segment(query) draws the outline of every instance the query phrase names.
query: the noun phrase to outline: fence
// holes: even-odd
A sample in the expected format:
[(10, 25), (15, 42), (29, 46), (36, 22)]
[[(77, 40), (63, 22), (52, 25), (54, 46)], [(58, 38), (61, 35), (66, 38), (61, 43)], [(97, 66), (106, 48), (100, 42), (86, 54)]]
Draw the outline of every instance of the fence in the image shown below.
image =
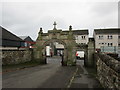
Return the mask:
[(110, 47), (106, 46), (103, 46), (99, 49), (101, 49), (101, 52), (114, 53), (118, 53), (119, 52), (120, 54), (120, 51), (119, 51), (117, 46)]

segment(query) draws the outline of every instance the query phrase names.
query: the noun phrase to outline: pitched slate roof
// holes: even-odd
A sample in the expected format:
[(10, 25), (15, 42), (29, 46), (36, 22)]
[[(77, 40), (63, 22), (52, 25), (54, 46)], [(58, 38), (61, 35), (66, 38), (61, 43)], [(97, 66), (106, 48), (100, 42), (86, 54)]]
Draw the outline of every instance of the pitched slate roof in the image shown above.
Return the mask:
[(20, 41), (24, 41), (23, 40), (14, 34), (4, 28), (0, 26), (0, 35), (3, 37), (0, 37), (1, 39), (8, 40)]
[[(72, 30), (73, 34), (76, 35), (88, 35), (89, 34), (88, 30)], [(68, 31), (62, 31), (62, 33), (68, 34), (70, 32)]]
[(107, 29), (94, 29), (94, 32), (97, 34), (118, 34), (119, 33), (120, 35), (120, 28), (111, 28)]
[(88, 35), (89, 34), (88, 30), (73, 30), (73, 34), (76, 35)]
[(19, 36), (22, 40), (27, 41), (33, 42), (34, 41), (30, 38), (32, 37), (26, 36)]

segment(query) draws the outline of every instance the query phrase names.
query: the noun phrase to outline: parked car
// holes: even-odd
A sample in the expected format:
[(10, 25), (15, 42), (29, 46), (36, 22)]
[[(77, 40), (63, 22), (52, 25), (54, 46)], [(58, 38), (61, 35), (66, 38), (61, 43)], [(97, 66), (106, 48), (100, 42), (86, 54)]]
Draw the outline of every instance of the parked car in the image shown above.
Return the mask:
[(77, 51), (76, 54), (76, 59), (84, 59), (84, 51)]
[(46, 56), (49, 57), (51, 56), (50, 53), (51, 55), (50, 50), (50, 46), (46, 46)]

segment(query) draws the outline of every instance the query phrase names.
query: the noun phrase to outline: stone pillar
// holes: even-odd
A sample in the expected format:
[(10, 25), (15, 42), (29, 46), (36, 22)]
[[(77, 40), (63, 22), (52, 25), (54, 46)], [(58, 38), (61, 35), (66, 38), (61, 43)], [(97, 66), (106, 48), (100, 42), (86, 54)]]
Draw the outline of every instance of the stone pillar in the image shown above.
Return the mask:
[(75, 57), (76, 59), (75, 54), (76, 50), (75, 49), (75, 42), (73, 40), (69, 40), (67, 44), (67, 58), (68, 56), (67, 61), (67, 65), (70, 66), (76, 65), (76, 62)]
[(38, 34), (38, 36), (37, 40), (42, 40), (42, 37), (43, 31), (41, 27)]
[(88, 46), (86, 46), (86, 48), (84, 50), (85, 55), (84, 56), (84, 66), (87, 66), (88, 58)]
[(95, 65), (93, 65), (94, 63), (94, 56), (93, 56), (95, 52), (94, 45), (94, 39), (93, 38), (89, 38), (88, 47), (88, 59), (86, 63), (86, 66), (91, 67)]
[(34, 54), (34, 60), (39, 63), (46, 64), (46, 57), (45, 48), (43, 44), (44, 42), (44, 40), (39, 40), (41, 41), (38, 40), (35, 46), (33, 54)]

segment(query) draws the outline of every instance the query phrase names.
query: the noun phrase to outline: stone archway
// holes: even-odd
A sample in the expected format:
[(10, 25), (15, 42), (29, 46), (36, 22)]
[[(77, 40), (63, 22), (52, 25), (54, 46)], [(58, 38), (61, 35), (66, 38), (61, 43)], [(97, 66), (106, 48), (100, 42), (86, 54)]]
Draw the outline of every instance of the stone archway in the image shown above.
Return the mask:
[(88, 54), (88, 45), (79, 45), (79, 43), (76, 47), (76, 51), (84, 51), (84, 65), (87, 66)]
[[(44, 46), (42, 50), (42, 53), (44, 53), (46, 49), (45, 47), (51, 43), (58, 42), (58, 43), (63, 45), (64, 47), (64, 48), (63, 52), (64, 50), (63, 55), (63, 62), (68, 62), (66, 61), (68, 57), (68, 55), (67, 46), (65, 42), (61, 40), (56, 39), (53, 39), (49, 40), (43, 43), (43, 47)], [(65, 65), (65, 63), (60, 63), (63, 65)], [(45, 58), (45, 60), (46, 60), (46, 59)]]
[(60, 43), (64, 45), (65, 48), (64, 53), (64, 65), (75, 65), (76, 61), (75, 63), (76, 59), (75, 61), (75, 51), (76, 43), (74, 39), (73, 33), (72, 32), (72, 28), (70, 27), (68, 32), (67, 33), (67, 34), (61, 30), (57, 30), (55, 26), (53, 30), (49, 30), (48, 33), (43, 33), (42, 28), (40, 28), (40, 32), (38, 33), (38, 37), (36, 41), (36, 44), (34, 50), (34, 59), (38, 62), (42, 63), (46, 63), (45, 48), (46, 45), (51, 42), (55, 42), (55, 41)]
[(33, 47), (35, 47), (33, 51), (34, 56), (33, 56), (35, 61), (39, 62), (40, 63), (46, 63), (46, 61), (45, 50), (44, 50), (46, 45), (51, 42), (55, 42), (56, 41), (64, 45), (65, 46), (64, 57), (64, 65), (76, 65), (76, 50), (79, 49), (83, 49), (81, 50), (85, 51), (85, 63), (84, 61), (85, 66), (93, 66), (93, 61), (94, 63), (93, 59), (94, 49), (94, 41), (89, 40), (88, 44), (84, 45), (80, 45), (76, 43), (75, 38), (74, 34), (73, 36), (72, 26), (70, 26), (68, 31), (62, 31), (61, 29), (57, 30), (59, 29), (56, 29), (56, 23), (53, 24), (54, 26), (53, 30), (48, 30), (48, 32), (47, 33), (43, 33), (42, 27), (41, 29), (40, 27), (40, 31), (39, 31), (35, 46)]

